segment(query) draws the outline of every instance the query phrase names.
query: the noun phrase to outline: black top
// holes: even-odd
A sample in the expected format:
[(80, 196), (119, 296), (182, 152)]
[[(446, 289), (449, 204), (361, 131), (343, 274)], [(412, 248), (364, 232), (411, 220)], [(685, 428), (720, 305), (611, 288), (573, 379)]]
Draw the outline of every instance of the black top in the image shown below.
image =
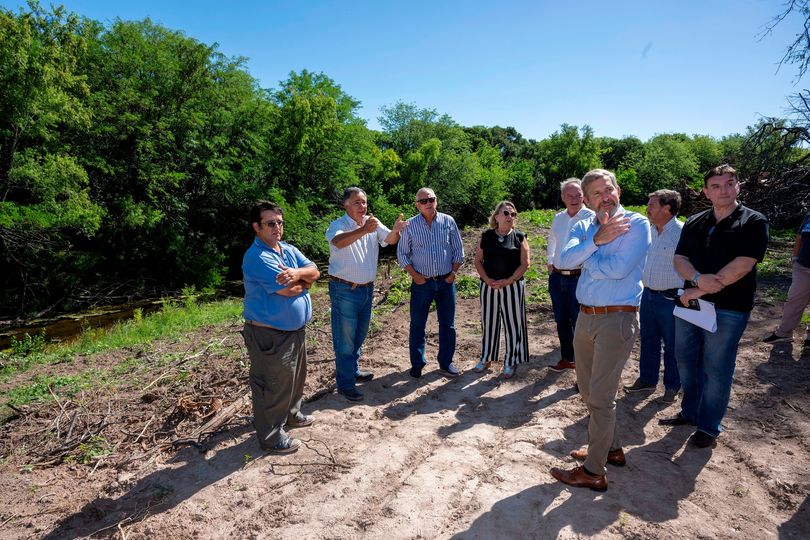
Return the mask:
[(810, 267), (810, 212), (805, 217), (800, 227), (798, 232), (801, 236), (800, 245), (800, 249), (797, 262), (801, 265), (806, 267)]
[[(768, 223), (763, 215), (740, 204), (730, 215), (718, 222), (715, 218), (713, 209), (708, 209), (689, 218), (685, 224), (675, 253), (687, 257), (700, 274), (715, 274), (736, 257), (751, 257), (760, 262), (764, 257), (768, 241)], [(751, 271), (734, 283), (726, 287), (717, 293), (705, 295), (703, 299), (714, 303), (717, 309), (741, 311), (752, 311), (756, 286), (756, 265)], [(691, 287), (688, 281), (683, 287)]]
[(525, 237), (525, 233), (514, 230), (504, 237), (500, 237), (494, 229), (489, 229), (482, 233), (481, 244), (483, 255), (483, 267), (488, 277), (492, 279), (506, 279), (512, 276), (521, 263), (521, 243)]

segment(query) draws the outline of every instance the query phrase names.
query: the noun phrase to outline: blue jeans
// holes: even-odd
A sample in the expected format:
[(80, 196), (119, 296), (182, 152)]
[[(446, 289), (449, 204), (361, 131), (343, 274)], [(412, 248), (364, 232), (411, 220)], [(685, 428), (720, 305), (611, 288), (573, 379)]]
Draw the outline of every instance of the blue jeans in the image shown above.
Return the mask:
[(553, 271), (549, 276), (549, 291), (552, 303), (553, 314), (556, 325), (561, 351), (561, 357), (571, 361), (575, 361), (573, 342), (574, 332), (579, 311), (579, 303), (576, 297), (576, 292), (579, 276), (566, 276)]
[(439, 339), (438, 360), (440, 368), (445, 368), (452, 363), (456, 345), (456, 330), (454, 325), (456, 297), (456, 289), (455, 284), (449, 284), (442, 280), (429, 280), (420, 286), (412, 281), (410, 289), (410, 327), (409, 344), (410, 360), (412, 367), (420, 369), (427, 363), (425, 357), (425, 329), (431, 305), (435, 299), (439, 330)]
[(355, 376), (359, 370), (358, 361), (361, 354), (361, 348), (367, 336), (371, 314), (374, 287), (370, 286), (353, 288), (349, 285), (335, 281), (330, 281), (328, 286), (331, 303), (331, 316), (332, 340), (335, 353), (337, 388), (342, 391), (350, 390), (355, 388)]
[(673, 314), (674, 300), (666, 298), (662, 292), (655, 291), (645, 287), (642, 296), (640, 310), (640, 379), (644, 382), (652, 384), (658, 384), (661, 356), (661, 346), (663, 341), (664, 357), (664, 384), (667, 389), (678, 390), (681, 386), (677, 363), (675, 359), (675, 318)]
[(716, 437), (722, 430), (720, 423), (725, 414), (729, 400), (739, 342), (747, 324), (750, 313), (730, 310), (717, 310), (717, 332), (711, 333), (676, 317), (675, 328), (676, 357), (683, 389), (681, 415), (697, 426), (698, 430)]

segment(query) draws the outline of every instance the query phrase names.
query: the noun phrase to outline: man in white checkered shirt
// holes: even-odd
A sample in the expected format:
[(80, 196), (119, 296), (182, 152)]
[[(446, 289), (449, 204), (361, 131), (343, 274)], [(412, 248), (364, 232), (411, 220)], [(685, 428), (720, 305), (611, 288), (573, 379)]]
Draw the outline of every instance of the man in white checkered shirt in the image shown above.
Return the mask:
[(676, 217), (681, 205), (681, 195), (675, 191), (662, 189), (649, 194), (647, 214), (650, 221), (652, 242), (649, 249), (642, 277), (644, 287), (640, 308), (640, 376), (633, 384), (624, 387), (625, 392), (653, 392), (658, 383), (662, 341), (664, 352), (664, 402), (674, 402), (681, 386), (675, 355), (675, 324), (673, 312), (676, 290), (683, 285), (683, 280), (674, 268), (674, 256), (683, 225)]
[(406, 225), (401, 214), (394, 224), (393, 231), (382, 224), (371, 214), (367, 214), (368, 205), (366, 193), (358, 187), (349, 187), (344, 193), (342, 201), (346, 214), (331, 223), (326, 233), (330, 251), (329, 263), (332, 339), (335, 353), (337, 390), (350, 401), (363, 401), (363, 395), (356, 387), (356, 383), (373, 379), (373, 373), (360, 370), (358, 362), (370, 322), (375, 279), (377, 270), (379, 247), (399, 242), (400, 233)]

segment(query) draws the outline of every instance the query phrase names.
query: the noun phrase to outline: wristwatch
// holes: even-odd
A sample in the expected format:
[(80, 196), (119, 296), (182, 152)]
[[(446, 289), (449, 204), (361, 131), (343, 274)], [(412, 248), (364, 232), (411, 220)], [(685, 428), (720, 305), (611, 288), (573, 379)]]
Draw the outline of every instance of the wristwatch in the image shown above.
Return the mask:
[(698, 282), (699, 278), (701, 275), (701, 273), (700, 272), (696, 272), (694, 276), (691, 278), (690, 283), (695, 287), (699, 287)]

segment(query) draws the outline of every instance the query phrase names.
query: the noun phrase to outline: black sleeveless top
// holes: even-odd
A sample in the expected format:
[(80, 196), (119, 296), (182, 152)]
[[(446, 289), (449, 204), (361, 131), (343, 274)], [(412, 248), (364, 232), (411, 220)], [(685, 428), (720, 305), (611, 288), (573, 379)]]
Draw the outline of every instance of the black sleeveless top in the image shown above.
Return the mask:
[(482, 233), (481, 244), (483, 255), (483, 266), (487, 276), (493, 279), (505, 279), (512, 276), (521, 263), (521, 244), (525, 237), (525, 233), (514, 230), (504, 237), (500, 237), (494, 229), (489, 229)]

